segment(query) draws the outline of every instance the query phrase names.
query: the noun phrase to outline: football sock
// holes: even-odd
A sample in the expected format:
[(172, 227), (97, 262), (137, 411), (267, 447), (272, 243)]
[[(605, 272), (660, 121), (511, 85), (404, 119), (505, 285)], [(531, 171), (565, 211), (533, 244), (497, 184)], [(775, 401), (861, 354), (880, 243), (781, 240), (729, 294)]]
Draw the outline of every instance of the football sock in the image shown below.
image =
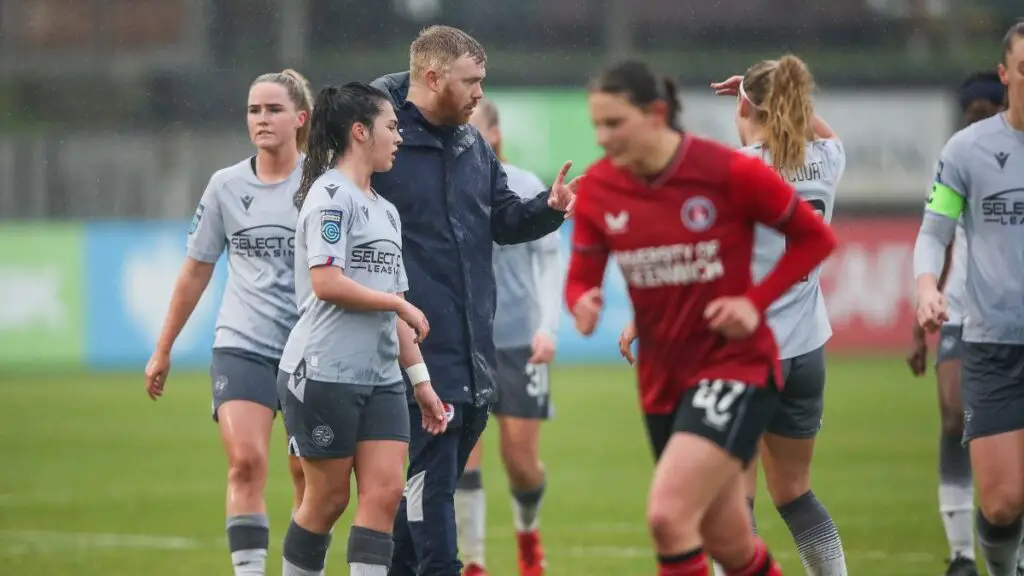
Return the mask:
[(269, 522), (266, 514), (243, 514), (228, 517), (226, 524), (227, 537), (233, 563), (235, 576), (264, 576), (269, 542)]
[(658, 576), (706, 576), (708, 567), (707, 559), (702, 548), (697, 549), (683, 554), (671, 556), (658, 556)]
[(942, 435), (940, 440), (939, 461), (939, 488), (938, 493), (939, 507), (951, 553), (951, 558), (963, 557), (975, 559), (973, 515), (974, 498), (969, 449), (962, 445), (961, 435)]
[(387, 576), (392, 557), (394, 545), (391, 534), (376, 531), (358, 526), (353, 526), (350, 531), (348, 544), (347, 555), (351, 576)]
[(522, 490), (512, 489), (513, 520), (515, 527), (518, 532), (530, 531), (536, 530), (539, 525), (539, 514), (546, 485), (543, 481), (539, 486), (531, 490)]
[(484, 567), (485, 555), (486, 511), (486, 501), (482, 483), (481, 471), (466, 469), (458, 481), (455, 497), (455, 504), (458, 546), (461, 559), (467, 564), (476, 564)]
[(778, 512), (787, 525), (792, 535), (802, 562), (809, 576), (846, 576), (847, 572), (843, 547), (836, 527), (827, 510), (817, 499), (811, 490), (791, 502), (778, 507)]
[(1020, 517), (1007, 525), (1000, 526), (995, 525), (985, 518), (979, 508), (976, 515), (978, 541), (988, 569), (989, 576), (1015, 576), (1017, 567), (1017, 556), (1022, 540), (1022, 523)]
[(283, 545), (283, 576), (320, 576), (324, 568), (325, 559), (329, 541), (329, 535), (314, 533), (302, 528), (293, 519), (289, 526)]

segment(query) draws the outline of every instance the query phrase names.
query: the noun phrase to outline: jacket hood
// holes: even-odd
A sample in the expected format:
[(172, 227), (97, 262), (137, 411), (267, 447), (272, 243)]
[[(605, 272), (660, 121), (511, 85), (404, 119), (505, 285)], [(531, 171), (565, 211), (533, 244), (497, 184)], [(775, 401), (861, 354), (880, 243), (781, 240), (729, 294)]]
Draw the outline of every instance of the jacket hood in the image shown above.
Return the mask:
[(410, 72), (404, 71), (385, 75), (373, 81), (370, 85), (381, 90), (390, 96), (396, 108), (402, 106), (406, 99), (408, 94), (410, 82)]

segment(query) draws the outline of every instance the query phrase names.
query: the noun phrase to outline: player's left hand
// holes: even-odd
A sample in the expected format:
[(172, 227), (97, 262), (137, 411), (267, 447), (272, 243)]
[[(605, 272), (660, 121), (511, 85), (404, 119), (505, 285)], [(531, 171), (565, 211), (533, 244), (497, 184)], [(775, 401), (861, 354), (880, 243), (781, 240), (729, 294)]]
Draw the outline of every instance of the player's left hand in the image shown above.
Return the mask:
[(635, 357), (632, 351), (632, 344), (637, 338), (636, 334), (635, 323), (631, 320), (623, 330), (618, 341), (620, 353), (627, 361), (631, 366), (635, 365)]
[(556, 350), (556, 346), (554, 338), (546, 332), (542, 331), (538, 331), (534, 336), (531, 343), (532, 355), (528, 361), (529, 364), (548, 364), (553, 360)]
[(578, 176), (566, 184), (565, 179), (572, 165), (572, 161), (567, 161), (560, 170), (552, 186), (548, 199), (548, 206), (554, 209), (565, 212), (565, 218), (571, 217), (574, 209), (576, 197), (576, 191), (583, 176)]
[(734, 96), (738, 94), (740, 84), (742, 83), (743, 77), (739, 75), (735, 75), (721, 82), (714, 82), (709, 86), (714, 90), (716, 95), (725, 96)]
[(749, 337), (761, 323), (761, 314), (749, 299), (743, 296), (718, 298), (709, 303), (704, 312), (704, 317), (708, 320), (709, 326), (712, 330), (732, 339), (739, 339)]
[(921, 376), (925, 374), (927, 363), (928, 349), (924, 331), (922, 327), (915, 323), (913, 327), (913, 344), (910, 352), (907, 357), (907, 362), (912, 372), (916, 376)]

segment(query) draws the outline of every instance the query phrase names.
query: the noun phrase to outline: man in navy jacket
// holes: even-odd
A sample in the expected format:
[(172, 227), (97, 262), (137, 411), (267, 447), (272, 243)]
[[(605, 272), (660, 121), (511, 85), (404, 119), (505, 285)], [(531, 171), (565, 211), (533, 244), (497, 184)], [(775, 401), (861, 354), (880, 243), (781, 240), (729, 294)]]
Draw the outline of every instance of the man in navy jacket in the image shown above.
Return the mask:
[(397, 207), (402, 221), (403, 261), (410, 282), (406, 297), (424, 312), (431, 326), (429, 335), (420, 345), (429, 374), (422, 365), (405, 371), (410, 387), (428, 378), (447, 410), (447, 431), (432, 437), (422, 427), (417, 403), (410, 401), (411, 430), (410, 461), (405, 495), (395, 521), (393, 558), (390, 575), (460, 576), (453, 498), (457, 481), (487, 421), (487, 410), (493, 396), (496, 360), (492, 334), (496, 292), (492, 263), (492, 243), (515, 244), (536, 240), (558, 229), (571, 209), (577, 180), (564, 184), (570, 162), (564, 166), (551, 190), (525, 202), (508, 187), (505, 172), (488, 143), (468, 121), (482, 94), (486, 57), (482, 46), (466, 33), (450, 27), (436, 26), (425, 29), (410, 47), (410, 71), (381, 77), (372, 84), (389, 94), (394, 102), (403, 140), (392, 171), (373, 176), (372, 187)]

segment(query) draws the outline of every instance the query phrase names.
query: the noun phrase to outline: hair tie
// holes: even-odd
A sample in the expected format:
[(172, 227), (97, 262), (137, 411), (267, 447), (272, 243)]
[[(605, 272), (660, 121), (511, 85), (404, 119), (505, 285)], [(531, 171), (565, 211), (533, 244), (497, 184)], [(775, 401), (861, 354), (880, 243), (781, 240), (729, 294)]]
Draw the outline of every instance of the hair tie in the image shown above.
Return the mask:
[(745, 90), (743, 84), (742, 79), (739, 85), (738, 90), (739, 96), (757, 110), (764, 111), (765, 109), (764, 107), (755, 103), (750, 99)]

